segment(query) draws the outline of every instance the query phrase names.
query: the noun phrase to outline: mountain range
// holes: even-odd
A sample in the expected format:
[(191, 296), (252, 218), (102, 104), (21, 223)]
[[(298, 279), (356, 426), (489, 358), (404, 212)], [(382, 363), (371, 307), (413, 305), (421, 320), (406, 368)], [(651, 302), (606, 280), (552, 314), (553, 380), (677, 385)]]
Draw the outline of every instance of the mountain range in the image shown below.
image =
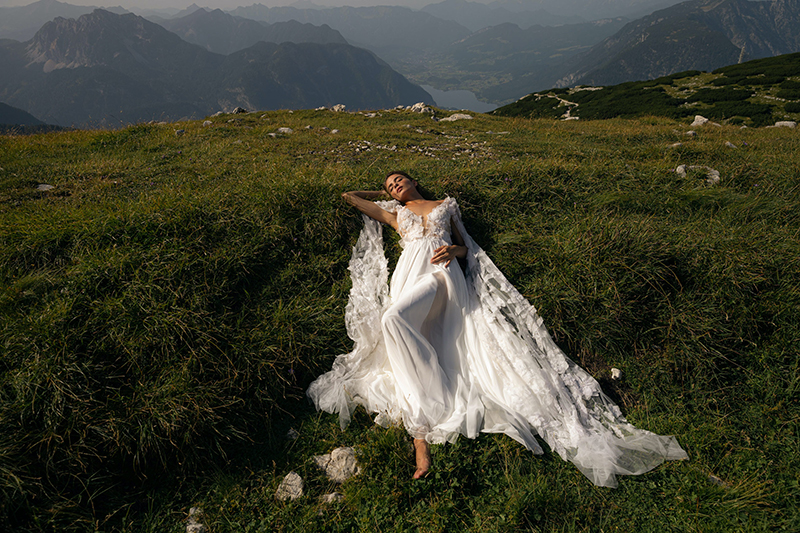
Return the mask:
[(345, 38), (337, 31), (325, 24), (318, 26), (293, 20), (271, 24), (232, 16), (218, 9), (210, 10), (200, 8), (182, 17), (164, 20), (158, 24), (174, 33), (187, 42), (199, 45), (212, 52), (226, 55), (249, 47), (260, 41), (279, 43), (287, 42), (328, 44), (332, 43), (347, 44)]
[(759, 1), (737, 0), (691, 0), (654, 13), (630, 23), (614, 35), (602, 41), (578, 59), (554, 85), (564, 87), (580, 84), (591, 85), (611, 85), (628, 81), (649, 79), (691, 69), (709, 70), (744, 61), (800, 51), (800, 0), (779, 0)]
[(310, 108), (341, 103), (350, 108), (383, 108), (432, 100), (425, 91), (411, 83), (370, 52), (344, 43), (260, 43), (226, 56), (187, 42), (160, 26), (132, 14), (119, 15), (99, 9), (75, 19), (58, 18), (44, 25), (31, 40), (24, 43), (10, 40), (0, 41), (0, 67), (6, 75), (0, 78), (0, 101), (21, 108), (50, 123), (61, 125), (118, 125), (154, 119), (175, 120), (185, 117), (201, 117), (219, 110), (231, 110), (238, 105), (247, 109)]

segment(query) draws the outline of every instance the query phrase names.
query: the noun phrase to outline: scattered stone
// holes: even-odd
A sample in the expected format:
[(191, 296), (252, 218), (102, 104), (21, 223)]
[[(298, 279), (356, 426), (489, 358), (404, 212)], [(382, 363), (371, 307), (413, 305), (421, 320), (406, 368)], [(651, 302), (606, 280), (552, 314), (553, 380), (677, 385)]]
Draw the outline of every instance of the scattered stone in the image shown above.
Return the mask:
[(622, 379), (622, 372), (620, 369), (616, 368), (612, 368), (611, 371), (611, 376), (612, 380), (618, 381)]
[(241, 107), (237, 107), (230, 113), (235, 114), (244, 114), (248, 113), (248, 111)]
[(375, 112), (370, 112), (372, 113), (366, 113), (363, 115), (367, 118), (374, 118), (378, 116), (379, 116), (379, 114)]
[(669, 148), (678, 148), (684, 145), (680, 142), (677, 142), (670, 145), (669, 144)]
[(47, 184), (40, 184), (37, 186), (37, 190), (40, 191), (45, 192), (54, 189), (55, 187), (51, 185)]
[(693, 170), (702, 170), (706, 171), (707, 175), (706, 183), (713, 185), (719, 183), (721, 179), (719, 171), (718, 171), (707, 166), (699, 165), (692, 165), (688, 166), (684, 165), (680, 165), (674, 170), (678, 175), (685, 178), (687, 176), (687, 172)]
[(356, 460), (354, 447), (340, 447), (335, 449), (329, 454), (313, 457), (316, 464), (320, 469), (324, 470), (328, 478), (337, 483), (341, 483), (354, 476), (360, 473), (360, 468)]
[(214, 117), (217, 117), (223, 115), (224, 113), (223, 111), (219, 111), (211, 115), (212, 119)]
[(500, 135), (506, 135), (511, 133), (508, 131), (495, 132), (490, 130), (485, 133), (489, 134)]
[(185, 130), (183, 129), (179, 129), (174, 131), (176, 136), (181, 136), (185, 134)]
[(413, 112), (420, 113), (427, 113), (432, 114), (434, 113), (433, 109), (427, 106), (422, 102), (418, 102), (406, 108), (406, 110)]
[(275, 138), (277, 137), (277, 133), (272, 132), (267, 134), (270, 137)]
[(282, 128), (278, 128), (277, 133), (280, 134), (289, 134), (293, 133), (293, 129), (292, 129), (288, 127), (280, 127)]
[(685, 133), (686, 136), (694, 137), (698, 134), (693, 130), (690, 130)]
[(314, 109), (316, 111), (322, 111), (327, 110), (327, 107), (325, 106), (321, 106)]
[(721, 126), (720, 124), (713, 122), (706, 118), (700, 115), (696, 115), (691, 127), (703, 126), (704, 125)]
[(289, 114), (293, 114), (294, 112), (293, 110), (289, 110), (288, 112)]
[(337, 104), (331, 107), (331, 111), (336, 112), (343, 112), (346, 110), (346, 106), (343, 104)]
[(314, 128), (310, 125), (306, 125), (304, 129), (309, 130), (313, 129)]
[(726, 141), (725, 144), (726, 147), (735, 149), (738, 147), (729, 141)]
[(300, 436), (298, 432), (294, 428), (290, 428), (287, 433), (285, 437), (289, 440), (296, 440)]
[(451, 122), (459, 120), (471, 120), (473, 117), (470, 115), (461, 113), (457, 113), (448, 117), (440, 119), (440, 121), (445, 122)]
[(320, 496), (320, 501), (325, 504), (337, 503), (343, 500), (344, 496), (338, 492), (335, 492)]
[(779, 121), (774, 124), (774, 127), (781, 127), (796, 128), (797, 124), (795, 121)]
[(579, 120), (579, 117), (575, 116), (568, 116), (563, 118), (564, 121), (577, 120)]
[(710, 482), (721, 487), (727, 488), (728, 486), (729, 485), (720, 478), (712, 474), (709, 474), (708, 477), (709, 482)]
[(208, 127), (214, 124), (213, 123), (213, 122), (209, 120), (207, 120), (203, 122), (203, 127)]
[(332, 134), (338, 134), (339, 132), (339, 130), (338, 129), (334, 129), (329, 132)]
[(304, 484), (302, 478), (296, 473), (292, 471), (285, 476), (278, 488), (275, 495), (278, 500), (282, 501), (291, 500), (295, 500), (303, 496), (303, 490)]
[(262, 114), (264, 115), (261, 115), (260, 119), (268, 119), (268, 115), (266, 114)]
[(204, 514), (201, 508), (197, 507), (192, 507), (189, 511), (189, 515), (187, 521), (186, 529), (186, 533), (206, 533), (207, 529), (206, 527), (202, 522), (203, 516)]
[(320, 128), (320, 129), (324, 131), (328, 131), (331, 130), (327, 127), (324, 126)]

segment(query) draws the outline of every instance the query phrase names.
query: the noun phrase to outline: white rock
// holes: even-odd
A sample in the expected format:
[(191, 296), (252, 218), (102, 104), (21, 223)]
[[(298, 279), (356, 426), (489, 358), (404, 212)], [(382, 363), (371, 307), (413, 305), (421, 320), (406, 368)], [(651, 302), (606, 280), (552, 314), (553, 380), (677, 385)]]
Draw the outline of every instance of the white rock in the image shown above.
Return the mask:
[(351, 447), (340, 447), (335, 449), (329, 454), (313, 457), (316, 464), (320, 469), (324, 470), (328, 478), (337, 483), (341, 483), (361, 472), (357, 463), (355, 455), (355, 450)]
[(729, 141), (726, 141), (725, 144), (726, 147), (735, 149), (738, 147)]
[(323, 106), (321, 106), (314, 109), (316, 111), (322, 111), (327, 110), (327, 107)]
[(338, 112), (342, 112), (346, 110), (346, 106), (343, 104), (337, 104), (331, 107), (331, 111)]
[(224, 113), (223, 111), (219, 111), (211, 115), (211, 117), (217, 117), (223, 115)]
[(260, 119), (268, 119), (268, 114), (264, 114), (260, 116)]
[(280, 127), (282, 128), (278, 128), (277, 133), (280, 134), (289, 134), (293, 133), (293, 129), (288, 127)]
[(343, 500), (344, 496), (337, 492), (333, 492), (319, 497), (322, 503), (329, 504), (339, 502)]
[(777, 121), (774, 126), (777, 127), (782, 127), (795, 128), (798, 124), (794, 121)]
[(209, 120), (207, 120), (203, 122), (203, 127), (207, 127), (213, 125), (213, 122)]
[(203, 513), (202, 509), (198, 507), (192, 507), (189, 511), (189, 516), (187, 520), (186, 533), (206, 533), (207, 530), (206, 526), (202, 523)]
[(459, 120), (471, 120), (473, 117), (470, 115), (461, 113), (457, 113), (448, 117), (440, 119), (440, 121), (445, 122), (451, 122)]
[(690, 130), (684, 133), (686, 134), (684, 135), (688, 136), (693, 137), (697, 135), (697, 134), (694, 130)]
[(273, 138), (276, 138), (277, 136), (277, 134), (273, 132), (271, 132), (267, 134), (269, 136)]
[(688, 166), (684, 165), (680, 165), (674, 170), (680, 177), (686, 177), (689, 170), (705, 170), (707, 176), (706, 183), (713, 185), (719, 183), (721, 179), (719, 171), (703, 165), (692, 165)]
[(611, 371), (611, 378), (616, 381), (618, 381), (622, 379), (622, 372), (621, 370), (616, 368), (612, 368)]
[(406, 109), (412, 112), (421, 113), (426, 113), (433, 114), (433, 110), (422, 102), (418, 102), (407, 108)]
[(338, 129), (334, 129), (329, 132), (332, 134), (338, 134), (339, 132), (339, 130)]
[(275, 495), (277, 499), (282, 501), (298, 499), (303, 496), (303, 492), (304, 484), (302, 479), (296, 472), (289, 472), (284, 478), (278, 488)]
[(40, 184), (37, 186), (37, 190), (43, 192), (51, 190), (55, 188), (54, 186), (47, 184)]
[(692, 127), (701, 126), (710, 121), (706, 118), (700, 115), (696, 115), (692, 124), (691, 125)]
[(184, 129), (179, 129), (174, 131), (176, 136), (180, 136), (186, 133)]
[(670, 145), (669, 144), (669, 148), (678, 148), (682, 146), (683, 145), (681, 142), (677, 142)]
[(248, 113), (246, 112), (248, 111), (241, 107), (236, 107), (232, 112), (232, 114), (241, 114)]

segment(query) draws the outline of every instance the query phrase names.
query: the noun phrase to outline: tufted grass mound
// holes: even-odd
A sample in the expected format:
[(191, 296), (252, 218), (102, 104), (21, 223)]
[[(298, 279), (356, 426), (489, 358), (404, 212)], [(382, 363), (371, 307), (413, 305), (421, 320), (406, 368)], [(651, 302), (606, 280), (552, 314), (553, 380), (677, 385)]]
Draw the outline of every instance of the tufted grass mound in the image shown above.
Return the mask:
[[(569, 123), (479, 116), (474, 119), (438, 124), (425, 115), (384, 111), (377, 115), (299, 111), (216, 117), (207, 128), (199, 122), (134, 126), (120, 131), (78, 131), (0, 138), (0, 522), (18, 530), (180, 531), (190, 506), (202, 506), (211, 531), (485, 531), (646, 531), (790, 531), (798, 526), (798, 351), (800, 347), (799, 138), (795, 130), (709, 127), (687, 138), (688, 123), (653, 118)], [(508, 277), (537, 307), (560, 345), (599, 380), (634, 424), (659, 433), (676, 435), (691, 459), (622, 481), (618, 490), (597, 489), (557, 456), (534, 457), (505, 436), (487, 436), (434, 449), (432, 478), (413, 484), (411, 455), (403, 428), (380, 429), (361, 411), (347, 432), (339, 432), (336, 416), (314, 414), (303, 397), (306, 386), (351, 346), (342, 321), (349, 285), (347, 262), (362, 222), (339, 198), (346, 189), (375, 189), (390, 169), (409, 169), (434, 195), (458, 198), (468, 228)], [(365, 472), (339, 488), (330, 485), (312, 466), (310, 456), (353, 444), (361, 455)], [(293, 503), (276, 503), (273, 494), (283, 476), (293, 469), (306, 478), (306, 496)], [(673, 172), (679, 164), (714, 167), (723, 179), (709, 186), (704, 171)], [(335, 489), (345, 494), (344, 502), (325, 507), (316, 498)], [(610, 367), (623, 369), (623, 382), (609, 381)], [(386, 250), (393, 261), (399, 253), (392, 236)], [(290, 426), (301, 435), (294, 441), (284, 438)]]

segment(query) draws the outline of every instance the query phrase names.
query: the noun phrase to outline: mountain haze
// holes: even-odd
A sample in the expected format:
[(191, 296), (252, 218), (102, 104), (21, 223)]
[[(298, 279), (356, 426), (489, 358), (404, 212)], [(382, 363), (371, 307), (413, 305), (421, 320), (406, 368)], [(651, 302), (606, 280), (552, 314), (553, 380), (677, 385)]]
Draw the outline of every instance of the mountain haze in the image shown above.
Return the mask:
[(502, 6), (496, 6), (465, 0), (446, 0), (425, 6), (421, 10), (444, 20), (452, 20), (473, 31), (505, 23), (513, 23), (524, 29), (535, 25), (546, 26), (556, 26), (566, 24), (575, 24), (586, 21), (581, 16), (575, 15), (568, 16), (560, 15), (554, 15), (543, 9), (519, 11), (514, 11)]
[(199, 45), (212, 52), (223, 54), (229, 54), (249, 47), (260, 41), (277, 43), (288, 42), (300, 43), (309, 42), (324, 44), (331, 43), (348, 44), (338, 31), (331, 29), (328, 25), (317, 26), (292, 20), (270, 24), (232, 16), (218, 9), (209, 12), (201, 8), (188, 15), (159, 22), (159, 24), (190, 43)]
[[(27, 40), (34, 36), (41, 26), (57, 17), (76, 18), (93, 11), (98, 8), (94, 6), (73, 5), (55, 0), (40, 0), (24, 6), (8, 7), (0, 7), (0, 38), (5, 38), (23, 41)], [(123, 9), (118, 8), (103, 8), (109, 11), (120, 14), (128, 12)]]
[(425, 91), (409, 82), (370, 52), (347, 44), (288, 43), (278, 44), (261, 42), (228, 56), (212, 53), (201, 47), (184, 41), (164, 28), (132, 14), (117, 15), (101, 9), (75, 19), (58, 18), (48, 23), (28, 42), (0, 41), (0, 66), (8, 75), (0, 78), (0, 101), (25, 109), (47, 122), (60, 125), (87, 124), (112, 126), (153, 119), (178, 119), (191, 116), (199, 117), (238, 106), (250, 109), (307, 108), (344, 103), (350, 108), (381, 108), (432, 100)]
[(657, 12), (628, 24), (617, 33), (598, 44), (571, 67), (570, 72), (558, 81), (557, 86), (588, 85), (609, 85), (630, 81), (654, 78), (690, 69), (708, 70), (743, 61), (800, 51), (800, 0), (749, 1), (745, 0), (692, 0)]

